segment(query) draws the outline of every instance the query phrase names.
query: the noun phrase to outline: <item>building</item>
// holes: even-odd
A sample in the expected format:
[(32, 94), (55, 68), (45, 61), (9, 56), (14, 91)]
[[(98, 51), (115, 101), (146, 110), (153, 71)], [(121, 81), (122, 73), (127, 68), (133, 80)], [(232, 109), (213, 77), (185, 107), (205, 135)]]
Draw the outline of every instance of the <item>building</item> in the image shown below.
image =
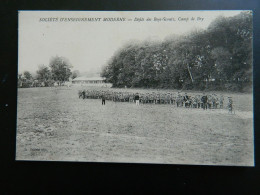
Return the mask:
[(104, 79), (101, 77), (90, 77), (80, 76), (82, 77), (77, 77), (72, 80), (72, 83), (75, 84), (102, 84), (104, 83)]
[(95, 86), (106, 87), (110, 87), (113, 85), (110, 83), (105, 83), (104, 81), (105, 79), (101, 77), (90, 77), (82, 76), (80, 77), (75, 78), (72, 80), (72, 84), (88, 86)]

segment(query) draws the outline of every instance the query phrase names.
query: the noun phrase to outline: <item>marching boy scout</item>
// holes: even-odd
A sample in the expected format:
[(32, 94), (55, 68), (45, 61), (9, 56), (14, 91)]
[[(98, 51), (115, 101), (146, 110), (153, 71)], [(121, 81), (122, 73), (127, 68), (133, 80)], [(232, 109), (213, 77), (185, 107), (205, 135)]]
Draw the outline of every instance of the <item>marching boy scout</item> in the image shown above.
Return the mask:
[(105, 105), (105, 94), (103, 92), (101, 97), (102, 101), (102, 105)]
[(138, 92), (135, 96), (136, 105), (139, 105), (139, 100), (140, 98)]

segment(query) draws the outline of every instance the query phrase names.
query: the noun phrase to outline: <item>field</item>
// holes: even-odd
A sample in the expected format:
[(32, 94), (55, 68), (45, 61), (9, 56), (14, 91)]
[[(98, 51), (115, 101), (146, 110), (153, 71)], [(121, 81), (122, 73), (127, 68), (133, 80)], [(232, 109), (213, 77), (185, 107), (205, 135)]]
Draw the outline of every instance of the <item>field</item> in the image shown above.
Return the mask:
[(132, 103), (106, 101), (106, 106), (101, 106), (101, 100), (87, 99), (78, 99), (78, 90), (83, 88), (74, 86), (70, 88), (65, 87), (55, 88), (28, 88), (18, 89), (16, 160), (80, 161), (95, 162), (118, 162), (184, 164), (221, 165), (254, 166), (253, 127), (252, 94), (231, 94), (224, 93), (225, 97), (232, 96), (234, 101), (235, 114), (229, 114), (227, 109), (208, 110), (185, 108), (178, 108), (172, 105), (162, 105), (146, 104), (138, 106)]

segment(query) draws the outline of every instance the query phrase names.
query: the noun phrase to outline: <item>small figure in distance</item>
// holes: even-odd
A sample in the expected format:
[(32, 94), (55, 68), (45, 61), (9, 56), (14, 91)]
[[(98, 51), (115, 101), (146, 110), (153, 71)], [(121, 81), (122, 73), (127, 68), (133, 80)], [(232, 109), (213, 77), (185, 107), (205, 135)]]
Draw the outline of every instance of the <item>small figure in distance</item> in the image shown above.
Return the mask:
[(222, 93), (219, 100), (220, 108), (223, 109), (224, 100), (224, 96), (223, 97)]
[(136, 105), (139, 105), (139, 100), (140, 98), (138, 93), (136, 93), (135, 98)]
[(105, 105), (105, 98), (106, 100), (105, 95), (103, 92), (101, 96), (102, 101), (102, 105)]
[(206, 109), (207, 111), (207, 107), (208, 105), (207, 106), (208, 102), (208, 98), (206, 94), (204, 92), (203, 95), (201, 99), (204, 111)]
[(86, 91), (84, 89), (82, 92), (82, 98), (85, 99), (86, 95)]
[(229, 112), (227, 112), (232, 114), (233, 110), (233, 102), (232, 97), (228, 97), (228, 102), (229, 100), (228, 104), (228, 108)]

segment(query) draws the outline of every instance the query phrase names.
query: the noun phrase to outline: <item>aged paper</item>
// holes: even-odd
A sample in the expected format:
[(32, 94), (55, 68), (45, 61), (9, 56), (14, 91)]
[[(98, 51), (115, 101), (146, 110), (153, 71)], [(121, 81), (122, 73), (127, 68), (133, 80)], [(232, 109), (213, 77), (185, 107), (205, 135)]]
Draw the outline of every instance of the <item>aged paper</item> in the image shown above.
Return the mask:
[(17, 129), (16, 160), (105, 162), (132, 163), (181, 164), (211, 165), (254, 166), (253, 111), (252, 72), (253, 61), (252, 50), (252, 11), (232, 11), (19, 11), (19, 40)]

